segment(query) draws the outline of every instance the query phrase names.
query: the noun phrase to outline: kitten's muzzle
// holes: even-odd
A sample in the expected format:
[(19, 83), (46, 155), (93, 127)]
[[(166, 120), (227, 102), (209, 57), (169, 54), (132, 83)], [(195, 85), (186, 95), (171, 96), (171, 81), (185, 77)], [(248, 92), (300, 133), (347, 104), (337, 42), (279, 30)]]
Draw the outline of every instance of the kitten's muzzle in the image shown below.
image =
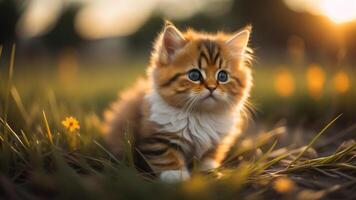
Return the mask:
[(215, 100), (216, 100), (214, 93), (215, 88), (214, 90), (209, 90), (209, 94), (208, 94), (202, 99), (205, 100), (211, 98)]

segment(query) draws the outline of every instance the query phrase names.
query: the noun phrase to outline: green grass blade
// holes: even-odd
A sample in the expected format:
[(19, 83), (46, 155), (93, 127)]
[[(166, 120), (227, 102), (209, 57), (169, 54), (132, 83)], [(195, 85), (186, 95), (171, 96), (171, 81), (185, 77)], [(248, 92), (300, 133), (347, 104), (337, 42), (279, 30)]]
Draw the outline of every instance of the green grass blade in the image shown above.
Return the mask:
[(44, 109), (43, 112), (43, 117), (47, 132), (47, 135), (49, 140), (52, 145), (53, 143), (53, 138), (49, 125), (46, 115)]
[(23, 142), (16, 133), (9, 125), (6, 121), (1, 118), (0, 117), (0, 121), (2, 125), (6, 128), (6, 130), (10, 131), (11, 134), (12, 132), (12, 134), (19, 142), (24, 148), (25, 150), (26, 148), (26, 147), (24, 143)]
[[(14, 43), (12, 46), (11, 54), (10, 65), (9, 64), (8, 80), (7, 85), (5, 93), (4, 106), (4, 114), (3, 118), (6, 124), (8, 115), (9, 100), (9, 96), (10, 90), (12, 86), (13, 71), (14, 65), (15, 56), (16, 46)], [(7, 129), (5, 126), (4, 128), (4, 133), (5, 137), (7, 133)]]
[(22, 137), (28, 147), (32, 146), (31, 145), (31, 144), (27, 136), (23, 130), (20, 130), (20, 131), (22, 135)]
[[(130, 167), (134, 167), (134, 162), (133, 153), (134, 149), (132, 145), (132, 135), (128, 133), (130, 132), (128, 131), (126, 131), (124, 135), (124, 139), (123, 143), (124, 147), (125, 158), (127, 162), (127, 163)], [(128, 130), (130, 130), (129, 128)]]
[(287, 168), (289, 168), (302, 157), (305, 152), (313, 145), (326, 130), (340, 117), (343, 115), (341, 114), (339, 115), (329, 123), (314, 137), (304, 149), (304, 150), (300, 152), (294, 160), (289, 164)]
[(104, 147), (98, 142), (94, 139), (93, 138), (93, 142), (102, 149), (105, 153), (109, 155), (109, 157), (113, 159), (115, 162), (120, 163), (120, 161), (111, 153)]
[(29, 125), (30, 119), (30, 117), (27, 111), (26, 110), (22, 100), (21, 99), (21, 98), (16, 88), (17, 87), (12, 86), (11, 90), (11, 94), (21, 114), (26, 123), (26, 125)]

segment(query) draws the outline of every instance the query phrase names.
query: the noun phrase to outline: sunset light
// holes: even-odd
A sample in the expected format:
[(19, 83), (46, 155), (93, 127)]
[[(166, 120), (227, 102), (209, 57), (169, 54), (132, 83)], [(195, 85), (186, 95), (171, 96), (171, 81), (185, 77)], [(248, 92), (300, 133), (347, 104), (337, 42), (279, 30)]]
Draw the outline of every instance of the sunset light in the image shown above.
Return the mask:
[(308, 68), (306, 72), (306, 79), (307, 83), (308, 91), (311, 97), (317, 100), (322, 96), (325, 80), (325, 73), (321, 66), (320, 66), (316, 64), (311, 64)]
[(322, 14), (326, 16), (331, 20), (336, 23), (344, 23), (352, 21), (356, 19), (356, 1), (352, 0), (323, 0), (320, 7), (322, 11)]
[(312, 0), (314, 1), (306, 0), (284, 0), (287, 6), (291, 9), (298, 12), (308, 12), (313, 14), (325, 16), (333, 22), (337, 24), (340, 24), (355, 21), (356, 19), (356, 1), (352, 0)]
[(299, 199), (342, 199), (356, 197), (356, 0), (94, 0), (0, 0), (0, 199), (75, 199), (177, 199), (184, 200), (277, 199), (284, 200)]
[(279, 96), (284, 97), (288, 97), (292, 95), (295, 89), (295, 82), (293, 77), (290, 71), (289, 71), (285, 68), (281, 68), (283, 69), (279, 69), (279, 70), (276, 74), (274, 85), (275, 90)]

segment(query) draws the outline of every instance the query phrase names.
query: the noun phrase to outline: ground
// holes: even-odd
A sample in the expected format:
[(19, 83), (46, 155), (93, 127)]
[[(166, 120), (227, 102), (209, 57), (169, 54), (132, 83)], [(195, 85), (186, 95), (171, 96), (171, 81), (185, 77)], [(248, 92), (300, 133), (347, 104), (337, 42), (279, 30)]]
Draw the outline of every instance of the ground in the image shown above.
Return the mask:
[[(194, 171), (192, 179), (183, 183), (166, 184), (136, 170), (133, 165), (130, 142), (126, 144), (127, 156), (122, 161), (114, 157), (106, 147), (100, 132), (103, 110), (116, 98), (117, 92), (129, 86), (139, 76), (144, 76), (144, 62), (125, 64), (121, 63), (113, 66), (87, 66), (64, 71), (54, 66), (3, 67), (0, 76), (1, 89), (0, 164), (0, 197), (7, 199), (47, 199), (51, 198), (66, 199), (82, 198), (89, 199), (183, 199), (328, 199), (356, 199), (356, 154), (354, 110), (355, 93), (337, 94), (331, 89), (326, 89), (320, 98), (312, 95), (308, 81), (304, 81), (304, 72), (307, 68), (298, 69), (291, 67), (284, 67), (282, 72), (269, 66), (257, 66), (255, 70), (255, 85), (251, 101), (254, 105), (248, 128), (237, 142), (222, 167), (205, 174)], [(64, 127), (62, 121), (71, 116), (78, 120), (79, 127), (68, 129), (69, 123)], [(280, 92), (276, 79), (280, 80), (284, 86)], [(325, 81), (325, 88), (330, 88), (331, 82)], [(329, 70), (326, 74), (331, 78), (333, 71)]]

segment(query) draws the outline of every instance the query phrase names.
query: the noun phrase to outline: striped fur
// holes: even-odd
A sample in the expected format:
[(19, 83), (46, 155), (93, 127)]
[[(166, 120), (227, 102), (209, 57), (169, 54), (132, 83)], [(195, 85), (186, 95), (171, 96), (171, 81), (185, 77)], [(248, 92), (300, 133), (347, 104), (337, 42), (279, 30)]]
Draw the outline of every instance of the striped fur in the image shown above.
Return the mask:
[[(172, 182), (189, 178), (189, 169), (194, 159), (200, 161), (202, 170), (217, 168), (241, 131), (244, 124), (243, 112), (252, 86), (251, 70), (249, 66), (251, 58), (251, 52), (247, 46), (250, 32), (250, 28), (246, 28), (235, 34), (227, 34), (223, 33), (211, 34), (201, 33), (190, 30), (183, 33), (170, 23), (166, 23), (164, 29), (156, 41), (148, 71), (148, 78), (140, 81), (137, 85), (122, 94), (120, 98), (105, 114), (105, 138), (112, 150), (119, 156), (123, 155), (122, 141), (129, 126), (129, 131), (133, 136), (133, 142), (136, 152), (136, 162), (140, 164), (144, 160), (155, 174), (165, 181)], [(198, 80), (191, 80), (187, 74), (192, 70), (198, 70), (200, 75)], [(227, 80), (223, 81), (217, 77), (221, 71), (227, 74)]]

